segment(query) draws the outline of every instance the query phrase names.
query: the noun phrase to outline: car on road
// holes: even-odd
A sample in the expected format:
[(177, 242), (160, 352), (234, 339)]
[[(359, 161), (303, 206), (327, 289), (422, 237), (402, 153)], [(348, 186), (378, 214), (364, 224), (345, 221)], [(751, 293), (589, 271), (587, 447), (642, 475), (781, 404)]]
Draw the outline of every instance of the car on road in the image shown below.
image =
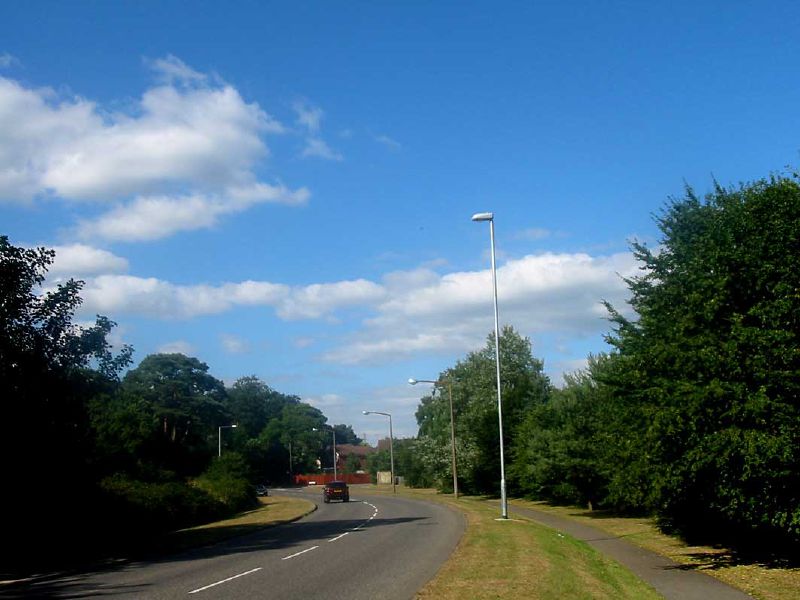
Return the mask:
[(341, 500), (344, 502), (349, 502), (349, 488), (345, 481), (332, 481), (324, 485), (323, 492), (323, 499), (324, 503), (328, 503), (332, 500)]

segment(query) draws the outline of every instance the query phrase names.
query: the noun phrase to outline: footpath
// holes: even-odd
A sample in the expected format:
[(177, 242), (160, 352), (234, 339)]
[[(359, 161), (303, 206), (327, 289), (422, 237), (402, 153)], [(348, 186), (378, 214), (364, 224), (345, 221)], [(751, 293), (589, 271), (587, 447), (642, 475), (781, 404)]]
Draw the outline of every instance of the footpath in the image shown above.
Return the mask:
[(649, 584), (668, 600), (747, 600), (753, 597), (708, 575), (688, 569), (683, 565), (663, 556), (591, 526), (534, 509), (519, 507), (509, 503), (509, 512), (519, 515), (585, 542), (606, 556), (617, 561)]

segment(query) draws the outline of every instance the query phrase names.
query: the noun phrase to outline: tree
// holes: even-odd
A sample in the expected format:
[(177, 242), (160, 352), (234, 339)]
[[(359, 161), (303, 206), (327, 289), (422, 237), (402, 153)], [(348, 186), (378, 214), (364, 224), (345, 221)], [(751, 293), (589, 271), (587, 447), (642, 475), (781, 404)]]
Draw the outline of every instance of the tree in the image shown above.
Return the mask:
[(590, 356), (587, 370), (565, 375), (565, 386), (561, 389), (553, 390), (549, 401), (536, 406), (525, 415), (512, 442), (509, 476), (516, 488), (532, 498), (570, 504), (596, 506), (604, 502), (608, 494), (608, 473), (618, 451), (619, 439), (613, 401), (608, 388), (601, 381), (603, 372), (607, 371), (614, 358), (607, 355)]
[(123, 380), (123, 390), (130, 395), (143, 399), (151, 406), (158, 420), (161, 440), (161, 453), (165, 461), (165, 466), (184, 474), (194, 474), (204, 469), (212, 455), (217, 439), (217, 427), (231, 421), (224, 404), (226, 392), (223, 383), (208, 374), (208, 366), (197, 359), (180, 354), (154, 354), (146, 357), (137, 368), (130, 371)]
[(620, 356), (608, 381), (642, 426), (631, 470), (649, 475), (641, 480), (649, 487), (640, 494), (658, 511), (663, 524), (691, 536), (708, 535), (717, 539), (755, 539), (800, 543), (800, 402), (800, 269), (796, 268), (800, 249), (800, 188), (796, 177), (775, 177), (730, 189), (717, 188), (702, 201), (689, 189), (683, 199), (671, 201), (656, 220), (663, 236), (657, 252), (637, 242), (633, 248), (644, 274), (628, 280), (638, 321), (630, 321), (609, 306), (616, 330), (610, 339)]
[[(464, 490), (483, 493), (496, 491), (499, 486), (499, 434), (497, 408), (494, 335), (490, 333), (486, 345), (482, 350), (468, 354), (466, 358), (441, 374), (439, 379), (449, 381), (452, 386), (455, 423), (459, 484)], [(530, 341), (517, 333), (512, 327), (506, 326), (501, 333), (501, 377), (506, 448), (524, 414), (539, 403), (545, 402), (550, 391), (549, 379), (543, 374), (543, 364), (532, 356)], [(452, 483), (449, 399), (440, 395), (423, 397), (416, 413), (419, 430), (417, 449), (421, 455), (421, 460), (440, 489), (451, 489)]]
[[(104, 317), (98, 317), (94, 327), (80, 328), (71, 321), (81, 302), (79, 294), (83, 282), (71, 280), (42, 292), (46, 272), (56, 253), (43, 248), (27, 249), (12, 246), (6, 236), (0, 236), (0, 394), (6, 426), (0, 440), (0, 453), (7, 490), (2, 496), (4, 514), (13, 515), (5, 543), (18, 557), (25, 555), (25, 542), (39, 539), (49, 527), (48, 535), (56, 538), (92, 511), (94, 444), (87, 406), (92, 396), (113, 390), (119, 370), (128, 364), (132, 350), (126, 346), (115, 357), (106, 338), (115, 324)], [(71, 493), (62, 499), (62, 510), (74, 517), (67, 523), (53, 523), (46, 518), (47, 489), (69, 489)]]

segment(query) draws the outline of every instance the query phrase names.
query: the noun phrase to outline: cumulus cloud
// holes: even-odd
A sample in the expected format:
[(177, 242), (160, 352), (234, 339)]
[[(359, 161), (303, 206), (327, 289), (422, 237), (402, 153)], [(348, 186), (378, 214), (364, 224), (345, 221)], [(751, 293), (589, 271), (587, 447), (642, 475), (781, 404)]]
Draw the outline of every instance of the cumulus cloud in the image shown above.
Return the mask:
[[(112, 112), (80, 96), (64, 96), (48, 88), (34, 89), (0, 76), (0, 200), (32, 202), (41, 197), (115, 204), (109, 212), (79, 225), (77, 230), (85, 239), (97, 235), (107, 239), (148, 240), (182, 231), (212, 226), (222, 215), (240, 212), (261, 201), (294, 205), (306, 203), (310, 193), (304, 187), (293, 191), (283, 185), (260, 182), (254, 169), (270, 154), (264, 136), (287, 132), (285, 127), (256, 103), (244, 100), (235, 87), (196, 71), (172, 55), (149, 62), (161, 82), (145, 91), (129, 112)], [(314, 118), (305, 117), (310, 126)]]
[(283, 186), (271, 186), (267, 184), (258, 184), (247, 187), (233, 188), (224, 195), (210, 196), (199, 194), (179, 197), (165, 196), (140, 197), (129, 203), (121, 205), (92, 220), (82, 220), (75, 229), (75, 234), (82, 239), (99, 239), (128, 241), (142, 241), (164, 238), (178, 232), (209, 228), (217, 224), (221, 216), (244, 211), (252, 205), (266, 202), (299, 205), (306, 203), (310, 194), (306, 188), (290, 190)]
[(54, 261), (47, 272), (50, 277), (77, 277), (102, 273), (117, 273), (127, 271), (129, 262), (124, 258), (115, 255), (108, 251), (81, 244), (51, 247), (56, 253)]
[(157, 353), (172, 354), (177, 353), (187, 355), (195, 355), (196, 349), (193, 345), (186, 341), (180, 340), (169, 342), (162, 345), (157, 349)]
[(321, 158), (327, 160), (339, 161), (343, 160), (343, 156), (338, 152), (331, 148), (320, 136), (321, 122), (324, 114), (321, 108), (312, 105), (306, 101), (303, 100), (294, 102), (292, 107), (296, 114), (296, 123), (306, 132), (306, 138), (304, 147), (300, 155), (305, 158), (312, 157)]
[[(480, 347), (493, 326), (491, 274), (489, 270), (474, 272), (456, 272), (439, 276), (429, 270), (390, 274), (384, 281), (387, 288), (386, 300), (377, 305), (375, 315), (364, 320), (363, 328), (340, 346), (321, 355), (323, 360), (346, 364), (373, 363), (409, 357), (422, 352), (445, 352), (462, 351)], [(498, 298), (501, 322), (513, 324), (526, 335), (558, 331), (570, 336), (581, 336), (606, 330), (605, 311), (599, 301), (606, 299), (623, 309), (627, 290), (620, 276), (632, 275), (637, 267), (630, 254), (593, 257), (586, 254), (560, 254), (546, 253), (509, 261), (498, 269)]]
[(307, 139), (305, 146), (301, 154), (304, 157), (316, 157), (328, 160), (339, 161), (343, 160), (343, 156), (339, 153), (333, 150), (326, 142), (321, 139), (312, 137)]
[(385, 291), (380, 285), (364, 280), (359, 280), (291, 287), (286, 285), (260, 281), (248, 281), (216, 285), (177, 285), (155, 278), (145, 278), (128, 275), (105, 274), (88, 280), (82, 294), (84, 301), (82, 310), (91, 313), (137, 315), (168, 319), (187, 319), (205, 315), (219, 314), (240, 306), (263, 306), (273, 308), (280, 318), (289, 320), (322, 318), (344, 308), (374, 304), (384, 297)]
[(379, 135), (375, 136), (375, 140), (379, 143), (393, 150), (399, 150), (403, 147), (399, 142), (390, 137), (386, 135)]
[(13, 65), (19, 65), (19, 60), (15, 57), (6, 52), (1, 54), (0, 55), (0, 68), (7, 68)]
[[(184, 319), (226, 312), (240, 306), (261, 306), (272, 309), (282, 320), (334, 318), (343, 311), (360, 310), (357, 329), (325, 350), (320, 360), (342, 364), (382, 363), (428, 353), (460, 353), (481, 347), (493, 326), (491, 274), (489, 270), (452, 272), (441, 275), (431, 269), (423, 268), (388, 274), (379, 282), (362, 279), (297, 286), (261, 281), (247, 281), (214, 285), (178, 285), (154, 278), (144, 278), (121, 274), (108, 274), (88, 279), (83, 291), (84, 309), (91, 314), (131, 314), (168, 319)], [(608, 300), (624, 311), (628, 291), (621, 277), (635, 275), (638, 266), (630, 253), (595, 257), (584, 253), (544, 253), (507, 261), (498, 270), (498, 288), (501, 322), (513, 324), (522, 334), (534, 337), (556, 334), (567, 343), (609, 330), (601, 300)], [(222, 339), (232, 353), (245, 348), (233, 337)], [(308, 346), (312, 341), (302, 338), (295, 342), (298, 347)]]
[(229, 334), (224, 334), (220, 336), (221, 343), (225, 352), (229, 354), (246, 354), (250, 352), (250, 344), (245, 340), (239, 337)]
[(318, 132), (320, 128), (320, 124), (324, 113), (319, 107), (314, 107), (303, 101), (296, 101), (293, 105), (293, 109), (297, 116), (296, 122), (302, 127), (312, 134)]

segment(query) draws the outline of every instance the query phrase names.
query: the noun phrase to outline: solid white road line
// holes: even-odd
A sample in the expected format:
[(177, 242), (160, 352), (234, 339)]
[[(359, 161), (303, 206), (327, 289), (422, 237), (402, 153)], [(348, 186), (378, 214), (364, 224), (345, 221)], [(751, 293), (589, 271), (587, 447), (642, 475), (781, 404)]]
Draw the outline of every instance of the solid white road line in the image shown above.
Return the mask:
[(225, 579), (211, 584), (188, 592), (190, 594), (197, 593), (219, 585), (225, 583), (234, 579), (248, 575), (258, 571), (262, 569), (262, 567), (258, 567), (251, 570)]
[(318, 548), (320, 546), (314, 546), (312, 547), (304, 550), (288, 556), (282, 558), (282, 560), (287, 560), (306, 553)]

